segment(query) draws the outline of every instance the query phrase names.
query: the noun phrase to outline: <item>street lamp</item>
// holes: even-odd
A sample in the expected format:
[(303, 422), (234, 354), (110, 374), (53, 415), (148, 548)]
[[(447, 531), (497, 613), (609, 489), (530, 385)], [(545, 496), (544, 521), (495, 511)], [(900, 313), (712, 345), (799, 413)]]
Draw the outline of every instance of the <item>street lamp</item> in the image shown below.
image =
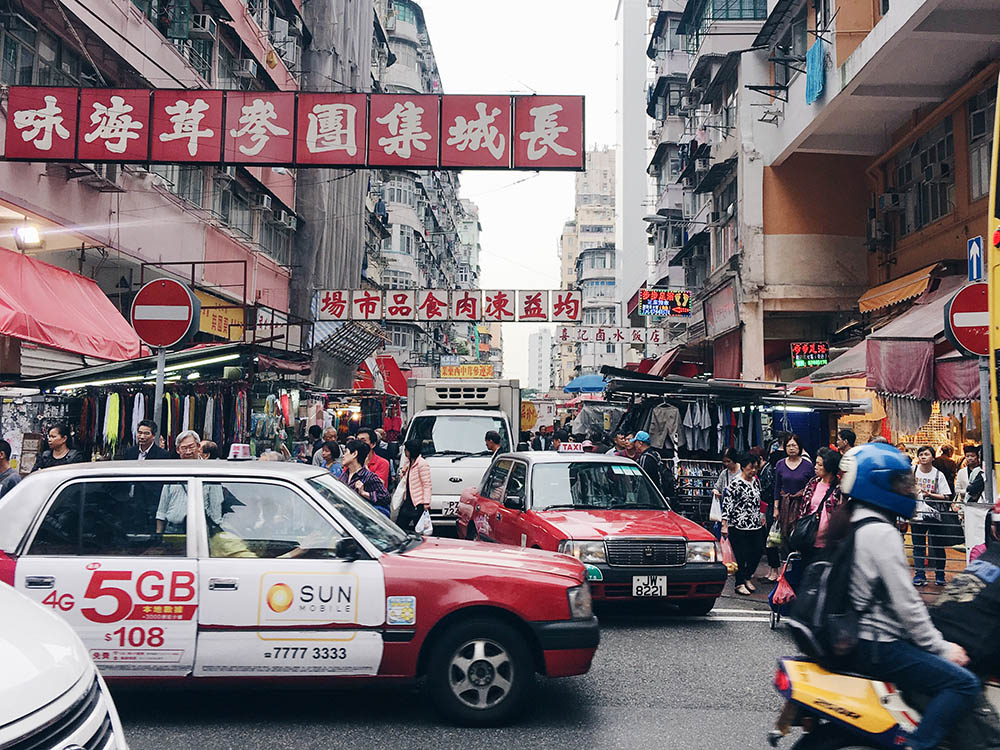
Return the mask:
[(41, 234), (37, 226), (30, 224), (25, 224), (14, 229), (14, 235), (16, 246), (19, 250), (23, 252), (27, 250), (41, 249), (43, 245)]

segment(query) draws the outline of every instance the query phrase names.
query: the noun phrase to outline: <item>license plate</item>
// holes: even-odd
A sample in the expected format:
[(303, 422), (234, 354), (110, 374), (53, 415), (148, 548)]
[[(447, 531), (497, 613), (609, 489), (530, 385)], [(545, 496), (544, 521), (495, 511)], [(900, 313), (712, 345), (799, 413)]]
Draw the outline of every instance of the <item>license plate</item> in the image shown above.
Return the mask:
[(633, 576), (633, 597), (663, 597), (667, 596), (667, 576)]
[(457, 516), (459, 503), (458, 499), (453, 501), (445, 501), (442, 506), (442, 515), (446, 517), (453, 516)]

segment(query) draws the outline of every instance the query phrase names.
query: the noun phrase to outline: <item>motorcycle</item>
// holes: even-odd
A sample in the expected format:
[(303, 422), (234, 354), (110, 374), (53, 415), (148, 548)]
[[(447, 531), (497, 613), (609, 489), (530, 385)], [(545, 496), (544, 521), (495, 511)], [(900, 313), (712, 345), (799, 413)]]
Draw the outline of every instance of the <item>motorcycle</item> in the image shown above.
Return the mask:
[[(781, 739), (789, 734), (792, 727), (802, 727), (803, 733), (790, 750), (878, 750), (903, 747), (920, 722), (920, 696), (904, 696), (890, 683), (855, 674), (831, 672), (806, 658), (782, 658), (773, 681), (776, 689), (786, 701), (774, 728), (768, 735), (770, 746), (776, 747)], [(949, 745), (952, 750), (985, 750), (1000, 747), (1000, 720), (992, 704), (1000, 695), (997, 683), (991, 681), (970, 716), (956, 727)]]

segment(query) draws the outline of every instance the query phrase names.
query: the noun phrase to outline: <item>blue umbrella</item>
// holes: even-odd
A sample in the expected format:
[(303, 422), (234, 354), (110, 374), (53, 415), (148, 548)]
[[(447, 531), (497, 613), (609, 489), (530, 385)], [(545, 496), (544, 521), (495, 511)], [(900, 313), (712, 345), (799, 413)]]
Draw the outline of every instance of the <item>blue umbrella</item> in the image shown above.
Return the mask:
[(578, 376), (568, 383), (564, 388), (564, 392), (569, 393), (602, 393), (605, 389), (606, 383), (602, 375), (595, 373), (591, 373)]

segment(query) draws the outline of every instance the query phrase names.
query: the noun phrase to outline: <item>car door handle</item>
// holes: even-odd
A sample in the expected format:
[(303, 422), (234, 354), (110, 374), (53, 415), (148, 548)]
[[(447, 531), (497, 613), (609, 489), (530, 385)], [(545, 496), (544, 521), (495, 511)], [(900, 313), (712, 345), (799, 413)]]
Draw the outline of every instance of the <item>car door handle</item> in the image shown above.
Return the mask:
[(25, 576), (25, 587), (28, 589), (50, 589), (55, 587), (55, 580), (54, 576)]
[(238, 590), (238, 579), (234, 578), (209, 578), (209, 590), (226, 591), (234, 591)]

